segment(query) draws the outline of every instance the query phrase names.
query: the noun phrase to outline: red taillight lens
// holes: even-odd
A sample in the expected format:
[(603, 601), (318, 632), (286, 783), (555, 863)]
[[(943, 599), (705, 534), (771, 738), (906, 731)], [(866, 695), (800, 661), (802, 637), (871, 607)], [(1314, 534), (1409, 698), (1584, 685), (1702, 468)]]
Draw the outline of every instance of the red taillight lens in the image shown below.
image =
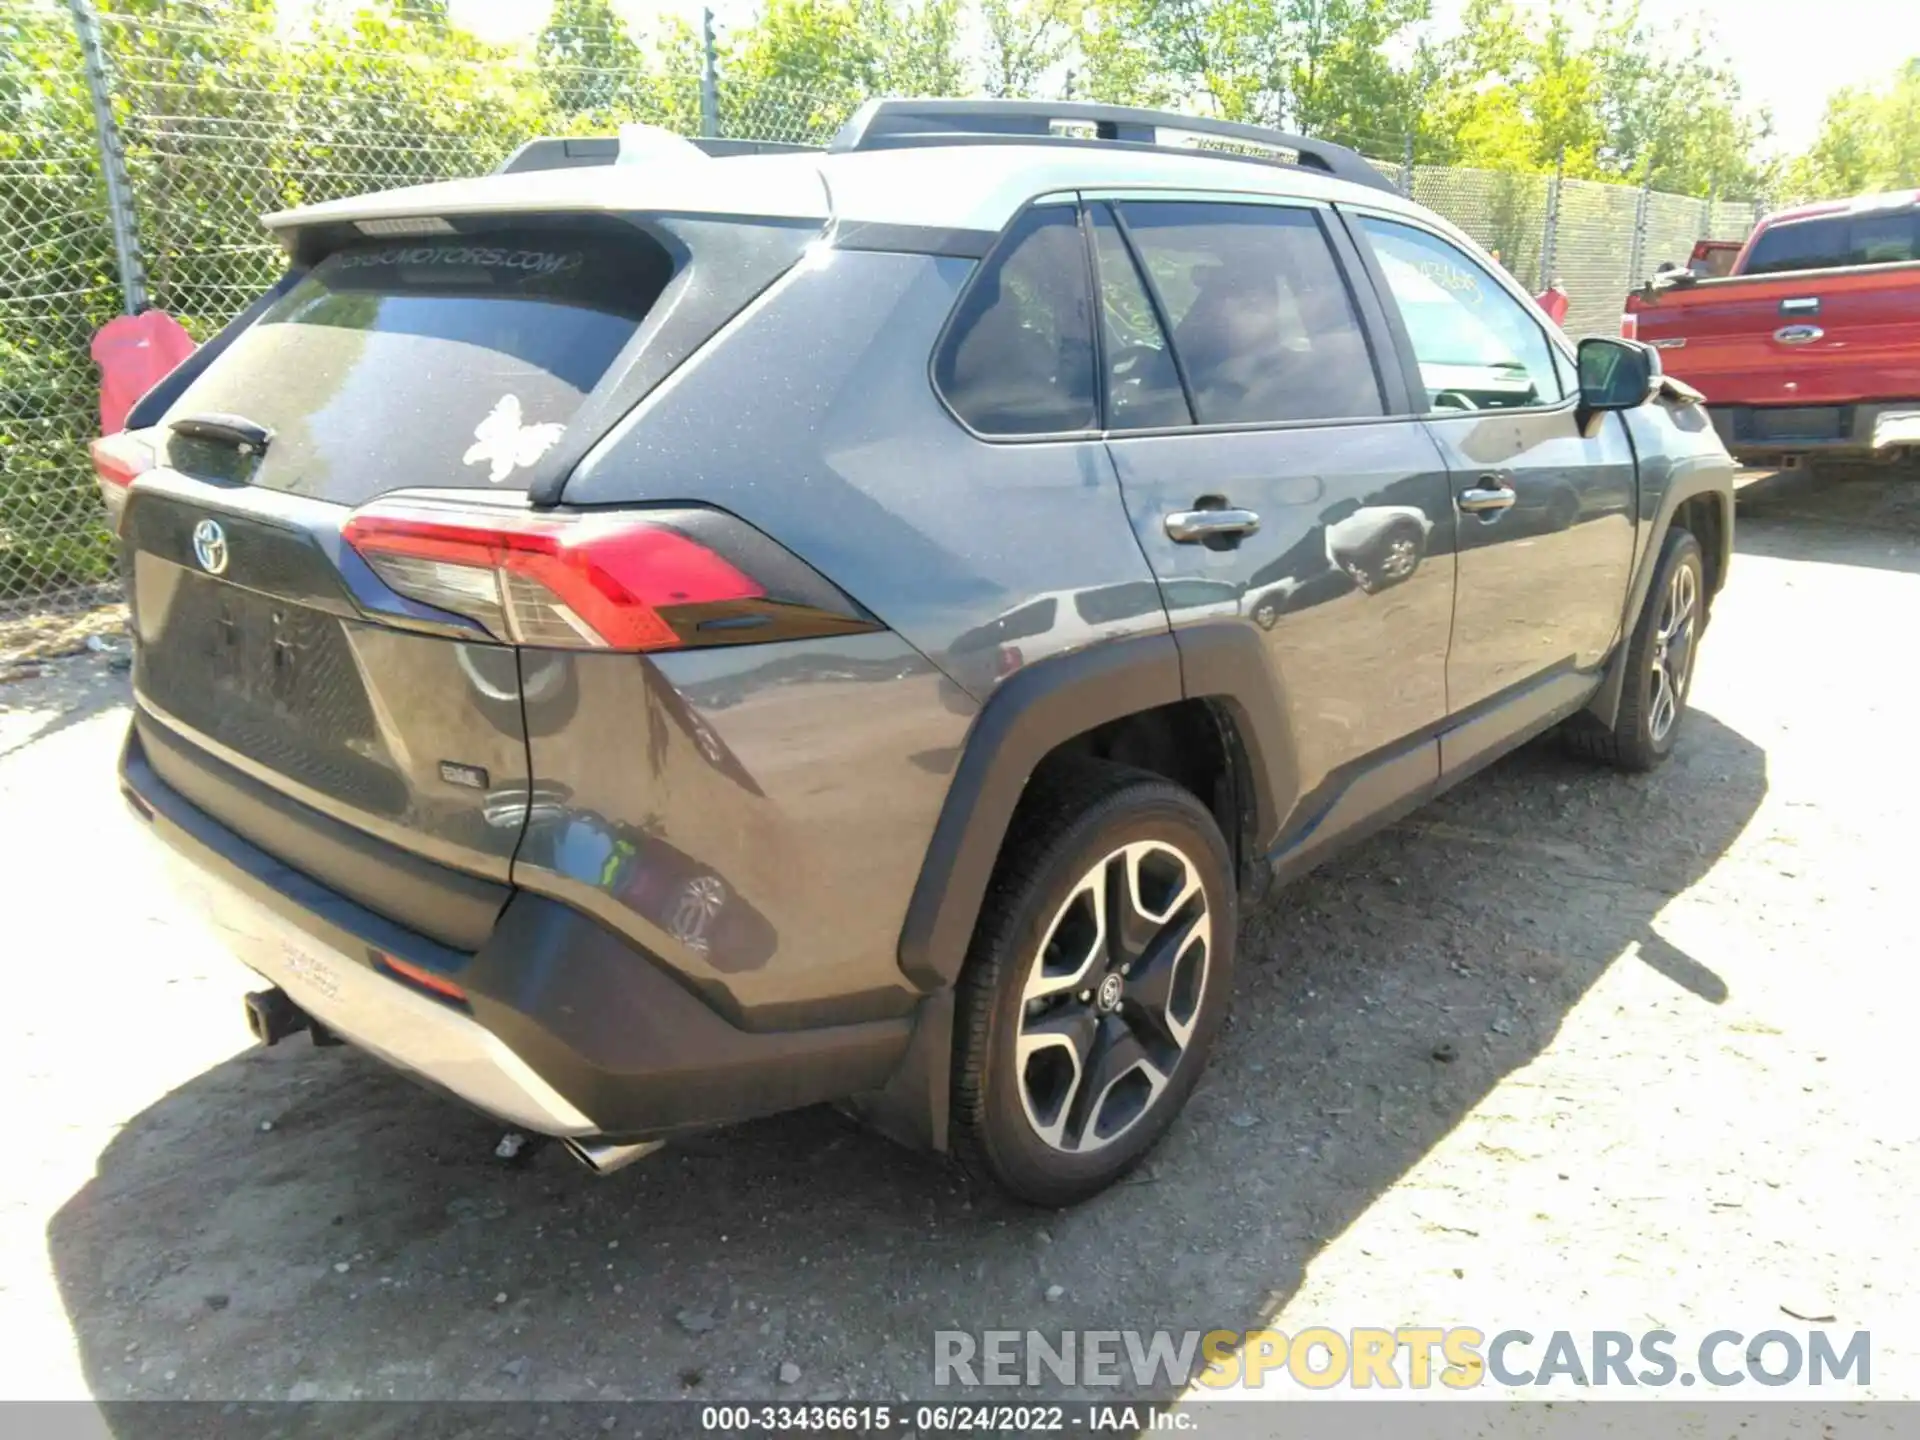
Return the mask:
[(156, 462), (155, 452), (142, 433), (122, 431), (93, 440), (89, 448), (99, 487), (107, 508), (111, 527), (117, 533), (125, 506), (128, 487), (137, 476), (152, 468)]
[(1638, 315), (1632, 312), (1627, 312), (1621, 317), (1620, 333), (1622, 338), (1633, 340), (1638, 340)]
[(671, 620), (675, 613), (766, 598), (763, 586), (707, 545), (648, 515), (552, 515), (407, 501), (381, 501), (354, 513), (344, 526), (344, 537), (392, 589), (424, 603), (468, 616), (510, 643), (555, 647), (641, 651), (676, 647), (687, 642)]

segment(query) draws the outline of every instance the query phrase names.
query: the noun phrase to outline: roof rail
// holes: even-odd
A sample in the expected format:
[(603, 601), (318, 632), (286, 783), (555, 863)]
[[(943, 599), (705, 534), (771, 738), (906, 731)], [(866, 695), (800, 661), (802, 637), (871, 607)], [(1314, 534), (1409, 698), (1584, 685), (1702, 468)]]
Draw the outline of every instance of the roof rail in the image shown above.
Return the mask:
[[(1158, 133), (1163, 130), (1292, 152), (1298, 158), (1290, 163), (1371, 188), (1393, 191), (1395, 187), (1377, 169), (1352, 149), (1260, 126), (1140, 108), (1086, 102), (974, 99), (881, 99), (864, 102), (825, 148), (838, 152), (1026, 138), (1042, 140), (1064, 139), (1054, 126), (1092, 126), (1097, 141), (1162, 147)], [(1275, 164), (1278, 157), (1252, 156), (1230, 151), (1207, 151), (1210, 156)]]
[[(566, 168), (613, 165), (619, 156), (620, 142), (616, 136), (592, 136), (588, 137), (548, 137), (526, 141), (504, 160), (493, 173), (506, 174)], [(688, 137), (692, 144), (710, 156), (718, 158), (745, 155), (817, 151), (820, 147), (782, 142), (741, 140), (712, 137)]]

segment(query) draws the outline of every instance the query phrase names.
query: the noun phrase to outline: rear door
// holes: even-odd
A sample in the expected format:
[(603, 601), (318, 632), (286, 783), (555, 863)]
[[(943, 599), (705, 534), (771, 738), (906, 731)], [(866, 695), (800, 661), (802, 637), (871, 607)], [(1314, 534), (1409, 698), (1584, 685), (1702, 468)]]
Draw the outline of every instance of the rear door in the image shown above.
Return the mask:
[[(1572, 364), (1526, 307), (1468, 253), (1438, 233), (1394, 216), (1356, 214), (1355, 227), (1394, 312), (1432, 433), (1446, 457), (1458, 519), (1458, 575), (1447, 679), (1448, 704), (1456, 716), (1511, 701), (1516, 724), (1530, 707), (1555, 703), (1559, 685), (1571, 692), (1607, 657), (1618, 635), (1631, 562), (1637, 499), (1634, 454), (1619, 416), (1610, 414), (1583, 431), (1576, 414)], [(1497, 717), (1483, 727), (1460, 727), (1442, 744), (1445, 769), (1472, 762), (1481, 740), (1503, 740)]]
[(1300, 855), (1431, 785), (1438, 769), (1432, 732), (1446, 712), (1445, 661), (1453, 608), (1454, 528), (1445, 467), (1430, 435), (1404, 410), (1404, 385), (1375, 355), (1378, 306), (1353, 284), (1352, 252), (1331, 211), (1314, 205), (1120, 195), (1091, 202), (1087, 216), (1101, 284), (1108, 440), (1136, 535), (1154, 570), (1175, 632), (1208, 622), (1253, 626), (1285, 702), (1295, 753), (1298, 802), (1282, 845)]

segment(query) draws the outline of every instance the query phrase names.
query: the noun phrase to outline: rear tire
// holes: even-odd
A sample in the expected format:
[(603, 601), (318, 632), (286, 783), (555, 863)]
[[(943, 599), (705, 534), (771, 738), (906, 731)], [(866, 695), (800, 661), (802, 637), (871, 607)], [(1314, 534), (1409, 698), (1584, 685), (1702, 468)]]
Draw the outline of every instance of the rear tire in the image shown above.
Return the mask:
[(1038, 783), (1023, 801), (991, 883), (957, 992), (951, 1130), (954, 1153), (969, 1172), (1032, 1204), (1058, 1208), (1089, 1198), (1125, 1175), (1161, 1139), (1197, 1083), (1228, 1004), (1237, 931), (1237, 898), (1228, 849), (1211, 814), (1190, 792), (1149, 773), (1100, 761), (1084, 761)]
[(1571, 753), (1631, 772), (1648, 772), (1666, 760), (1676, 743), (1684, 716), (1706, 614), (1707, 599), (1702, 554), (1697, 538), (1681, 528), (1669, 530), (1639, 618), (1630, 637), (1624, 661), (1626, 675), (1614, 724), (1610, 728), (1585, 712), (1570, 719), (1561, 734)]

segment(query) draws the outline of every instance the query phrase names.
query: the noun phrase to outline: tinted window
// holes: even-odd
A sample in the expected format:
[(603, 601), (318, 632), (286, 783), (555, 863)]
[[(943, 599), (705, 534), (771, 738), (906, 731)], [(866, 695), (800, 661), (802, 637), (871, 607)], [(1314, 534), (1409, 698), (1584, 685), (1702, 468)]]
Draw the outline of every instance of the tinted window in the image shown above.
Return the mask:
[(1021, 217), (982, 267), (961, 302), (936, 361), (935, 380), (948, 403), (965, 422), (982, 433), (1003, 435), (1041, 434), (1091, 429), (1096, 422), (1088, 264), (1073, 207), (1050, 206), (1033, 209)]
[(254, 483), (353, 502), (399, 484), (520, 486), (631, 337), (673, 273), (662, 247), (638, 233), (618, 239), (579, 232), (525, 231), (355, 244), (326, 257), (277, 301), (186, 389), (168, 413), (227, 412), (244, 416), (277, 432)]
[(1117, 430), (1186, 425), (1192, 418), (1165, 335), (1126, 243), (1106, 206), (1097, 206), (1092, 209), (1107, 375), (1108, 427)]
[(1296, 208), (1187, 202), (1125, 202), (1118, 207), (1160, 299), (1201, 423), (1272, 422), (1382, 415), (1382, 396), (1357, 314), (1330, 247), (1313, 212)]
[(1425, 231), (1363, 216), (1359, 222), (1370, 239), (1411, 340), (1432, 411), (1523, 407), (1557, 403), (1564, 393), (1547, 334), (1522, 305), (1461, 249)]
[(1903, 210), (1835, 216), (1789, 222), (1769, 227), (1756, 239), (1744, 273), (1753, 274), (1920, 260), (1920, 210)]

